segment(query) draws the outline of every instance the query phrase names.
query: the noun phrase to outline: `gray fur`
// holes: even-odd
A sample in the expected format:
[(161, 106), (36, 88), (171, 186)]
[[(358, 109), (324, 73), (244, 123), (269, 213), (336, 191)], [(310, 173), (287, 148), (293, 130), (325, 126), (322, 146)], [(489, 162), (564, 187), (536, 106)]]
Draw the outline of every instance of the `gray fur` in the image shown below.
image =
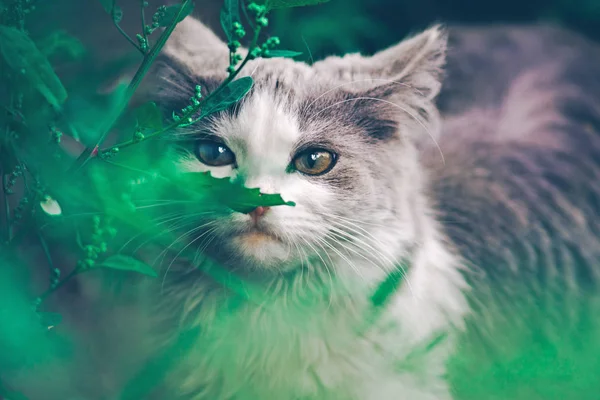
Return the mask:
[[(444, 34), (437, 28), (368, 58), (354, 55), (324, 59), (311, 67), (288, 60), (252, 61), (244, 72), (256, 80), (255, 88), (239, 106), (212, 119), (207, 128), (233, 142), (257, 140), (257, 136), (229, 137), (225, 131), (237, 120), (248, 121), (243, 110), (252, 110), (260, 99), (269, 99), (280, 112), (291, 116), (300, 134), (294, 147), (310, 145), (330, 147), (340, 154), (339, 164), (329, 173), (310, 182), (335, 195), (335, 202), (322, 203), (314, 196), (310, 213), (328, 221), (320, 209), (358, 223), (367, 232), (393, 248), (379, 249), (396, 261), (415, 243), (421, 255), (414, 255), (409, 283), (415, 286), (397, 294), (391, 321), (412, 327), (396, 331), (391, 337), (417, 345), (413, 338), (430, 338), (437, 328), (452, 332), (466, 320), (468, 330), (460, 343), (466, 353), (488, 350), (497, 362), (510, 360), (510, 355), (536, 342), (521, 339), (538, 330), (547, 341), (573, 331), (585, 321), (593, 321), (591, 306), (600, 268), (596, 267), (600, 250), (597, 218), (600, 190), (589, 182), (598, 181), (600, 153), (596, 100), (599, 77), (592, 61), (600, 56), (597, 47), (580, 38), (553, 28), (497, 28), (483, 29), (451, 29), (442, 90), (438, 99), (445, 48)], [(271, 371), (273, 383), (239, 380), (237, 390), (216, 365), (201, 364), (215, 375), (203, 379), (184, 372), (186, 392), (194, 398), (223, 398), (229, 390), (237, 399), (259, 397), (266, 386), (280, 397), (293, 387), (306, 393), (306, 398), (442, 399), (449, 395), (440, 380), (446, 357), (433, 352), (402, 373), (387, 378), (375, 355), (360, 354), (357, 361), (377, 372), (378, 389), (355, 386), (309, 389)], [(222, 76), (223, 65), (215, 69), (184, 36), (176, 36), (167, 53), (198, 76), (194, 79)], [(256, 268), (272, 268), (282, 262), (252, 261), (233, 247), (224, 246), (233, 231), (229, 228), (219, 232), (219, 248), (208, 246), (208, 252), (224, 263), (252, 265)], [(265, 332), (251, 322), (247, 328), (275, 341), (293, 333), (284, 315), (265, 317)], [(186, 312), (189, 324), (207, 324), (211, 319), (204, 310), (211, 301), (200, 301), (198, 289), (183, 297), (196, 306)], [(253, 171), (252, 150), (239, 147), (240, 172), (261, 188), (265, 181)], [(363, 308), (360, 301), (350, 300), (328, 317), (334, 319)], [(326, 272), (342, 282), (347, 273), (366, 272), (338, 269), (350, 267), (342, 261)], [(420, 388), (409, 382), (420, 367), (431, 371)], [(318, 262), (313, 264), (316, 288), (329, 285)], [(169, 307), (176, 309), (184, 289), (176, 284)], [(263, 369), (289, 373), (272, 356), (273, 365), (261, 364)], [(420, 298), (413, 306), (418, 319), (403, 314), (406, 303)], [(488, 359), (480, 357), (461, 373), (470, 374)], [(400, 363), (407, 348), (388, 347)], [(364, 279), (372, 289), (383, 275), (376, 274)], [(424, 290), (434, 290), (440, 301), (417, 294)], [(349, 299), (364, 297), (366, 292), (355, 286)], [(284, 261), (286, 271), (299, 261), (293, 257)], [(299, 283), (288, 283), (277, 290), (283, 294)], [(464, 308), (463, 293), (467, 293), (472, 315)], [(211, 52), (225, 45), (210, 39)], [(240, 359), (251, 356), (241, 347), (236, 347)], [(427, 275), (433, 270), (430, 263), (437, 264), (441, 275)], [(278, 191), (278, 185), (270, 180), (265, 189)], [(349, 328), (340, 322), (335, 335)], [(469, 290), (455, 274), (464, 274)], [(370, 227), (374, 225), (389, 225), (388, 231)], [(271, 349), (273, 353), (290, 351), (285, 347)], [(211, 382), (226, 379), (220, 389)], [(362, 380), (352, 373), (343, 379)], [(444, 245), (444, 251), (424, 249)], [(229, 330), (241, 322), (229, 321)], [(449, 375), (455, 382), (460, 370)], [(343, 365), (328, 367), (344, 371)]]
[[(115, 394), (138, 367), (164, 352), (181, 355), (152, 395), (132, 397), (213, 400), (293, 399), (312, 400), (446, 400), (468, 394), (463, 383), (491, 365), (510, 365), (519, 354), (542, 341), (573, 365), (573, 356), (597, 349), (587, 345), (599, 331), (596, 319), (600, 248), (600, 185), (600, 147), (599, 130), (600, 49), (576, 35), (549, 27), (450, 28), (447, 55), (445, 30), (435, 27), (371, 57), (356, 55), (327, 58), (311, 66), (289, 60), (254, 60), (241, 73), (252, 76), (257, 84), (241, 103), (196, 125), (176, 131), (167, 144), (162, 162), (189, 172), (211, 171), (215, 176), (243, 177), (249, 185), (280, 194), (298, 206), (273, 208), (260, 222), (260, 228), (278, 237), (280, 241), (257, 244), (239, 239), (250, 230), (248, 216), (237, 213), (198, 217), (196, 239), (204, 251), (195, 261), (176, 258), (161, 271), (161, 283), (140, 284), (125, 305), (109, 310), (102, 324), (119, 328), (102, 332), (103, 341), (124, 340), (128, 348), (127, 361), (90, 337), (99, 378), (96, 391)], [(162, 105), (166, 114), (185, 105), (198, 82), (208, 94), (226, 77), (227, 46), (203, 25), (189, 17), (179, 25), (141, 93)], [(180, 139), (215, 134), (237, 155), (236, 167), (209, 168), (181, 145)], [(241, 301), (194, 267), (214, 260), (261, 288), (261, 301)], [(308, 177), (286, 170), (296, 150), (309, 146), (325, 147), (339, 154), (338, 164), (324, 176)], [(363, 331), (370, 310), (368, 299), (379, 283), (408, 256), (405, 281), (376, 323)], [(587, 398), (567, 383), (563, 398)], [(187, 343), (183, 353), (171, 353), (183, 333)], [(144, 258), (151, 260), (164, 249), (145, 248)], [(105, 398), (85, 388), (86, 398)], [(542, 393), (523, 382), (529, 393)], [(503, 398), (517, 399), (515, 389)], [(337, 237), (328, 247), (322, 241)]]

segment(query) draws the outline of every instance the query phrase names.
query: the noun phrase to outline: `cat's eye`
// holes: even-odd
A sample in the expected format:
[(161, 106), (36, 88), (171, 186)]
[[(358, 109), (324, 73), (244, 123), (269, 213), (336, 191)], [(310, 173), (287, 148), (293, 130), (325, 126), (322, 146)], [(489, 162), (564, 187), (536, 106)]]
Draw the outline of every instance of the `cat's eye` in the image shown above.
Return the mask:
[(209, 166), (223, 166), (230, 165), (235, 163), (235, 155), (229, 148), (222, 143), (211, 140), (201, 140), (196, 143), (196, 155), (201, 162)]
[(314, 175), (312, 176), (322, 175), (330, 171), (334, 167), (337, 158), (335, 153), (322, 149), (309, 149), (300, 153), (294, 158), (292, 163), (295, 170), (307, 175)]

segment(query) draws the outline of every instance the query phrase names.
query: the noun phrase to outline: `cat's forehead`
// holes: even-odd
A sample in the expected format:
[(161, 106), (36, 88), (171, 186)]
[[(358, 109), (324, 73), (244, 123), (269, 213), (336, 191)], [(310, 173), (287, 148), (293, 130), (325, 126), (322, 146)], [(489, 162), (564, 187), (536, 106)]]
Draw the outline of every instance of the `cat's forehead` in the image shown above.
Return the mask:
[(222, 134), (252, 142), (256, 147), (265, 148), (276, 139), (289, 147), (303, 140), (316, 140), (319, 131), (323, 131), (331, 120), (331, 113), (327, 113), (325, 109), (348, 97), (348, 93), (334, 90), (336, 83), (327, 77), (317, 73), (305, 64), (283, 59), (281, 60), (258, 60), (248, 65), (247, 71), (254, 80), (253, 88), (248, 94), (221, 123)]

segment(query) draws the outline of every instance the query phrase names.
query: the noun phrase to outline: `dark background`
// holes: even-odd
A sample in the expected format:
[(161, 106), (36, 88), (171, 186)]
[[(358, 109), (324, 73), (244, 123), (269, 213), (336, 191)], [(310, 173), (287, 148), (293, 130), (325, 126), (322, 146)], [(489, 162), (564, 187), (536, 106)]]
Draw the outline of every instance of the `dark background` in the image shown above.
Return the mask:
[[(455, 0), (332, 0), (325, 5), (276, 11), (270, 17), (270, 33), (281, 37), (282, 48), (304, 52), (304, 60), (319, 59), (327, 55), (358, 51), (369, 54), (397, 42), (410, 33), (421, 30), (434, 23), (484, 25), (506, 23), (553, 23), (567, 27), (600, 41), (600, 0), (505, 0), (499, 1)], [(42, 51), (50, 54), (51, 61), (68, 91), (71, 103), (76, 96), (84, 97), (99, 93), (124, 70), (139, 63), (141, 57), (119, 33), (98, 0), (38, 0), (38, 8), (27, 17), (27, 29)], [(467, 365), (466, 381), (456, 384), (465, 399), (473, 400), (512, 399), (529, 399), (534, 397), (529, 393), (519, 397), (497, 388), (519, 375), (549, 392), (558, 390), (563, 382), (559, 379), (548, 379), (534, 369), (541, 363), (552, 363), (555, 355), (551, 352), (539, 362), (539, 351), (535, 348), (510, 365), (493, 368), (477, 365)], [(222, 0), (197, 0), (194, 14), (220, 34), (219, 13)], [(117, 0), (124, 13), (122, 26), (132, 37), (141, 30), (139, 0)], [(592, 360), (591, 367), (575, 371), (582, 376), (580, 387), (589, 382), (597, 382), (597, 360)], [(160, 5), (176, 3), (176, 0), (148, 0), (150, 4), (148, 16)], [(552, 397), (564, 400), (588, 400), (600, 398), (595, 394), (590, 397)], [(472, 376), (478, 369), (492, 372), (492, 376)], [(94, 122), (103, 117), (90, 114), (89, 118), (75, 115)], [(65, 41), (60, 32), (68, 34), (72, 39)], [(488, 395), (491, 389), (499, 391), (497, 396)], [(86, 103), (77, 109), (82, 112)], [(570, 370), (565, 367), (567, 377)], [(124, 59), (132, 61), (123, 64)], [(58, 50), (50, 52), (53, 47)]]
[[(304, 60), (318, 59), (328, 55), (357, 51), (371, 53), (398, 41), (405, 36), (437, 22), (457, 24), (537, 23), (541, 22), (558, 24), (580, 32), (593, 39), (600, 40), (600, 0), (504, 0), (500, 1), (458, 0), (332, 0), (328, 3), (316, 6), (274, 11), (270, 18), (269, 32), (282, 38), (282, 48), (302, 51)], [(66, 54), (55, 54), (53, 61), (59, 75), (69, 87), (71, 79), (84, 73), (91, 77), (94, 71), (104, 71), (115, 66), (106, 63), (131, 53), (131, 46), (119, 35), (101, 6), (99, 0), (47, 0), (38, 2), (37, 10), (28, 16), (28, 28), (35, 39), (42, 40), (56, 30), (65, 31), (79, 39), (87, 50), (86, 63), (71, 58)], [(194, 14), (221, 34), (218, 16), (222, 0), (197, 0)], [(140, 31), (139, 0), (117, 0), (124, 12), (122, 27), (133, 36)], [(176, 0), (150, 0), (149, 15), (158, 5), (176, 3)]]

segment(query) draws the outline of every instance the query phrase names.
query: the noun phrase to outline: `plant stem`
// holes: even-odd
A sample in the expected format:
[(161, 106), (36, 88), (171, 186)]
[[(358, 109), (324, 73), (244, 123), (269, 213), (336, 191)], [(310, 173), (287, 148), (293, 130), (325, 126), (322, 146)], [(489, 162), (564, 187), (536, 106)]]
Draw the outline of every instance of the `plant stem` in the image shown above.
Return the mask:
[(3, 171), (2, 177), (3, 197), (4, 195), (5, 210), (6, 236), (6, 244), (10, 243), (12, 236), (12, 223), (10, 219), (10, 208), (8, 191), (7, 184), (7, 177), (8, 175), (4, 173), (6, 171)]
[(255, 31), (253, 39), (248, 51), (248, 53), (238, 68), (224, 80), (214, 92), (210, 94), (207, 98), (202, 100), (199, 104), (186, 113), (177, 121), (175, 121), (163, 128), (147, 135), (141, 140), (137, 140), (131, 139), (117, 144), (102, 151), (109, 151), (117, 148), (120, 150), (149, 139), (153, 138), (173, 129), (174, 129), (183, 124), (183, 122), (192, 116), (211, 98), (219, 93), (230, 83), (234, 80), (242, 69), (252, 58), (252, 50), (257, 47), (258, 39), (261, 31), (261, 27), (258, 27)]
[(75, 268), (64, 278), (58, 282), (55, 286), (49, 288), (43, 293), (39, 296), (39, 298), (42, 302), (53, 293), (56, 291), (69, 281), (69, 280), (82, 271), (80, 268)]
[(38, 231), (38, 237), (43, 250), (48, 262), (49, 270), (52, 272), (54, 270), (54, 266), (50, 252), (46, 241), (44, 237), (40, 231)]
[(117, 21), (116, 14), (117, 9), (116, 4), (116, 0), (113, 0), (112, 3), (111, 12), (111, 16), (113, 23), (122, 36), (126, 38), (129, 42), (131, 44), (139, 51), (143, 54), (145, 54), (144, 52), (126, 32), (122, 29)]
[(175, 28), (182, 14), (192, 0), (184, 0), (177, 14), (159, 38), (157, 42), (145, 56), (139, 68), (128, 86), (119, 106), (114, 113), (106, 118), (100, 129), (101, 135), (95, 146), (86, 148), (82, 154), (78, 158), (70, 169), (70, 171), (78, 169), (82, 167), (93, 157), (104, 140), (124, 110), (146, 74), (149, 70), (154, 60), (162, 49), (171, 34)]
[(145, 54), (145, 53), (135, 42), (120, 26), (113, 17), (113, 23), (122, 36), (126, 38), (132, 46), (134, 46), (140, 53)]
[(141, 4), (141, 15), (142, 31), (142, 35), (149, 49), (150, 44), (148, 40), (148, 36), (146, 30), (145, 7), (146, 9), (146, 0), (140, 0)]

